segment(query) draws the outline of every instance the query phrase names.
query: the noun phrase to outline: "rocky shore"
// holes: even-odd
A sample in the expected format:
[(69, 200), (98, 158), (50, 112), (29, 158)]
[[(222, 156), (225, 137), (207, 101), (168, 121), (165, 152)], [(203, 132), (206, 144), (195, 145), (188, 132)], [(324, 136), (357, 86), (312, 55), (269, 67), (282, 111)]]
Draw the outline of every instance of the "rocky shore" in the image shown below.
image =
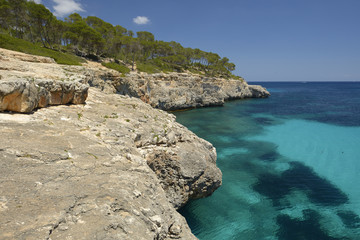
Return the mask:
[(96, 87), (108, 92), (131, 96), (139, 98), (153, 107), (165, 110), (173, 110), (223, 105), (228, 100), (250, 98), (264, 98), (271, 95), (265, 88), (255, 85), (248, 85), (245, 81), (241, 80), (225, 79), (192, 74), (188, 73), (161, 73), (155, 74), (137, 73), (133, 73), (126, 76), (121, 76), (114, 71), (110, 71), (104, 72), (98, 68), (88, 72), (89, 76), (88, 83), (92, 86)]
[(68, 66), (55, 64), (53, 60), (49, 58), (33, 56), (4, 49), (0, 49), (0, 111), (30, 112), (35, 108), (53, 105), (72, 103), (84, 103), (88, 86), (96, 87), (107, 93), (116, 93), (139, 98), (153, 107), (165, 110), (172, 110), (223, 105), (226, 100), (235, 99), (269, 97), (269, 92), (261, 86), (249, 85), (244, 81), (238, 80), (229, 80), (186, 73), (151, 74), (141, 73), (132, 73), (124, 76), (116, 71), (103, 67), (100, 63), (89, 62), (83, 66)]
[[(169, 110), (183, 108), (219, 105), (230, 98), (263, 97), (269, 95), (265, 89), (234, 80), (225, 83), (222, 79), (208, 78), (187, 74), (160, 74), (156, 75), (134, 74), (123, 76), (96, 63), (88, 63), (83, 66), (63, 66), (54, 63), (52, 59), (28, 55), (11, 51), (0, 49), (0, 112), (0, 136), (2, 140), (0, 146), (0, 239), (184, 239), (195, 239), (185, 220), (176, 210), (189, 200), (208, 196), (221, 185), (221, 172), (216, 166), (216, 150), (210, 143), (200, 138), (175, 121), (175, 116), (153, 107)], [(24, 114), (14, 112), (32, 112)]]

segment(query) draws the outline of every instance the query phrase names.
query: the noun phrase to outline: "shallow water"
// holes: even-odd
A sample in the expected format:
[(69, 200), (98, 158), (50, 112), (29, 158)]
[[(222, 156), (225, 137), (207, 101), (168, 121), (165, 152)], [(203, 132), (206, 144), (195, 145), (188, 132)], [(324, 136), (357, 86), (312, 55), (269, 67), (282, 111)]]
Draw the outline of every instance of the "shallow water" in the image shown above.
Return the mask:
[(242, 239), (248, 240), (273, 239), (285, 240), (360, 239), (360, 90), (360, 83), (262, 83), (273, 95), (267, 99), (240, 100), (227, 103), (224, 107), (208, 108), (176, 113), (178, 122), (182, 123), (201, 137), (213, 143), (218, 153), (218, 165), (223, 173), (223, 186), (214, 193), (211, 197), (190, 202), (180, 211), (186, 218), (195, 235), (201, 240)]

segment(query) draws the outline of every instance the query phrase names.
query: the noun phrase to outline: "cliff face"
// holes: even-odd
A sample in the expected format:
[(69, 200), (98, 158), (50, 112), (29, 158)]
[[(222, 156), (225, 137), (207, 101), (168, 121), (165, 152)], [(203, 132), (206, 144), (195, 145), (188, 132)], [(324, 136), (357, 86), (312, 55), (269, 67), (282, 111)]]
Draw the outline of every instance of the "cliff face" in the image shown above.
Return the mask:
[(258, 98), (267, 97), (271, 94), (262, 86), (253, 86), (239, 80), (229, 80), (218, 78), (211, 78), (193, 74), (183, 73), (156, 74), (134, 73), (124, 76), (113, 70), (108, 69), (96, 63), (89, 63), (82, 66), (64, 66), (55, 64), (51, 58), (38, 57), (6, 50), (0, 48), (0, 111), (6, 110), (20, 112), (29, 112), (38, 107), (71, 103), (83, 103), (86, 98), (88, 84), (109, 93), (116, 93), (139, 98), (154, 107), (165, 110), (171, 110), (200, 107), (223, 105), (225, 101), (231, 99), (250, 98), (254, 97)]
[(211, 78), (203, 76), (185, 73), (152, 74), (140, 73), (132, 73), (122, 77), (118, 72), (104, 68), (99, 64), (92, 64), (82, 69), (72, 67), (72, 71), (77, 72), (81, 72), (81, 74), (86, 76), (85, 82), (92, 86), (109, 93), (115, 93), (139, 98), (153, 107), (165, 110), (172, 110), (212, 106), (220, 106), (224, 104), (226, 100), (250, 98), (266, 98), (271, 94), (261, 86), (248, 84), (239, 80), (230, 80), (218, 78)]
[(142, 100), (150, 104), (151, 106), (165, 110), (175, 110), (180, 109), (223, 105), (226, 100), (233, 99), (239, 99), (257, 97), (255, 98), (267, 97), (271, 94), (261, 86), (253, 86), (239, 80), (229, 80), (218, 78), (214, 78), (191, 74), (183, 73), (170, 73), (168, 74), (134, 74), (124, 78), (118, 78), (113, 84), (117, 91), (125, 94), (134, 95), (131, 90), (129, 91), (122, 86), (131, 86), (129, 89), (135, 89), (128, 82), (134, 82), (138, 90), (135, 96), (139, 96)]
[(175, 121), (174, 116), (160, 110), (156, 110), (138, 99), (113, 94), (109, 95), (91, 88), (86, 105), (58, 106), (40, 109), (31, 115), (15, 114), (0, 114), (1, 143), (0, 152), (0, 239), (195, 239), (182, 216), (174, 209), (181, 206), (190, 198), (204, 197), (210, 194), (221, 185), (221, 172), (216, 166), (216, 152), (211, 144), (199, 138)]
[[(86, 86), (83, 97), (88, 97), (85, 104), (52, 107), (39, 109), (31, 114), (0, 113), (0, 208), (0, 239), (196, 239), (192, 234), (184, 219), (176, 210), (190, 199), (208, 196), (221, 185), (221, 172), (216, 166), (216, 150), (210, 143), (198, 137), (176, 122), (174, 115), (153, 108), (139, 99), (132, 97), (103, 93), (114, 89), (106, 77), (111, 71), (93, 66), (81, 67), (56, 65), (49, 59), (2, 50), (0, 76), (1, 97), (2, 110), (25, 112), (31, 111), (35, 108), (47, 106), (38, 104), (41, 92), (48, 90), (49, 102), (57, 105), (72, 102), (64, 99), (77, 99), (73, 96), (65, 97), (68, 92), (65, 87), (74, 83)], [(85, 83), (96, 80), (102, 82), (104, 91), (94, 88), (88, 89)]]
[(49, 58), (29, 55), (3, 49), (0, 49), (0, 111), (30, 112), (37, 108), (45, 107), (49, 105), (71, 104), (80, 104), (84, 103), (87, 97), (88, 85), (82, 83), (81, 78), (75, 78), (69, 79), (57, 64), (53, 60)]
[[(31, 114), (0, 113), (0, 226), (0, 239), (195, 239), (182, 216), (175, 211), (190, 199), (207, 197), (221, 185), (221, 172), (216, 166), (216, 150), (210, 143), (200, 138), (175, 121), (175, 116), (153, 107), (169, 110), (223, 104), (227, 98), (264, 97), (268, 95), (267, 91), (258, 86), (250, 86), (239, 81), (228, 81), (185, 74), (131, 74), (124, 77), (115, 71), (107, 69), (98, 64), (89, 62), (83, 66), (64, 66), (56, 64), (49, 58), (39, 57), (0, 49), (0, 111), (27, 112), (40, 108)], [(60, 106), (71, 102), (78, 105)], [(49, 105), (58, 105), (50, 108), (43, 108)]]

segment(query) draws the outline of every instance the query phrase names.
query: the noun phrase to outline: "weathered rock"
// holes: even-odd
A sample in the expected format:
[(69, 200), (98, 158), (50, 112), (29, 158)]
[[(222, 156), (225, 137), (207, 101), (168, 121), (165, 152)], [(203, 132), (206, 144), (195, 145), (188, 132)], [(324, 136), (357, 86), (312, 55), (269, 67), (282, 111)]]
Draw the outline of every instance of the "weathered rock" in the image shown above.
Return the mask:
[[(175, 208), (179, 208), (185, 205), (188, 200), (205, 197), (211, 195), (221, 184), (222, 175), (220, 170), (216, 166), (216, 150), (211, 144), (203, 140), (197, 141), (198, 137), (190, 132), (183, 132), (183, 127), (175, 123), (164, 125), (162, 130), (156, 132), (146, 139), (142, 136), (150, 136), (147, 134), (142, 134), (142, 128), (139, 129), (140, 135), (135, 143), (137, 144), (151, 169), (154, 171), (160, 180), (162, 186), (166, 193), (169, 200)], [(187, 151), (178, 151), (179, 147), (181, 149), (187, 149)]]
[(38, 104), (38, 93), (36, 88), (34, 84), (27, 81), (16, 80), (8, 80), (6, 81), (0, 80), (0, 111), (6, 110), (20, 112), (31, 112)]
[[(23, 79), (44, 79), (56, 81), (81, 83), (96, 87), (107, 93), (116, 93), (139, 98), (154, 107), (166, 110), (172, 110), (211, 106), (218, 106), (223, 105), (226, 100), (235, 99), (250, 98), (254, 97), (258, 98), (267, 97), (270, 95), (266, 89), (260, 86), (248, 85), (244, 80), (236, 80), (208, 77), (187, 73), (171, 73), (167, 74), (161, 73), (155, 74), (137, 73), (133, 72), (124, 76), (116, 71), (103, 67), (100, 63), (88, 62), (82, 66), (68, 66), (51, 63), (51, 59), (47, 60), (43, 56), (38, 60), (32, 60), (37, 57), (2, 49), (0, 49), (0, 60), (2, 67), (0, 67), (0, 81), (4, 81), (12, 77)], [(76, 96), (81, 96), (81, 92), (75, 92)], [(63, 90), (69, 89), (65, 84)], [(25, 62), (30, 58), (33, 62)], [(62, 98), (67, 99), (66, 94)], [(59, 102), (59, 96), (58, 100), (53, 102)]]
[(260, 86), (252, 86), (243, 81), (212, 78), (183, 73), (159, 74), (144, 74), (132, 73), (125, 76), (91, 61), (81, 66), (56, 65), (52, 59), (0, 49), (0, 111), (30, 112), (35, 108), (72, 103), (84, 103), (87, 97), (88, 84), (101, 90), (91, 89), (86, 105), (59, 106), (40, 109), (30, 115), (0, 113), (0, 138), (5, 139), (0, 146), (0, 239), (195, 239), (184, 219), (175, 209), (181, 207), (190, 199), (208, 196), (221, 185), (221, 172), (216, 166), (216, 150), (210, 143), (199, 138), (175, 121), (175, 116), (160, 110), (155, 110), (151, 106), (167, 110), (218, 105), (222, 105), (229, 98), (266, 97), (270, 94)]
[[(30, 55), (2, 49), (0, 49), (0, 107), (0, 112), (4, 111), (23, 112), (27, 113), (32, 111), (36, 108), (41, 108), (49, 105), (70, 104), (79, 104), (84, 103), (87, 97), (88, 85), (81, 82), (84, 82), (82, 78), (77, 79), (73, 78), (65, 78), (66, 74), (61, 69), (60, 65), (56, 64), (51, 58)], [(54, 77), (57, 73), (59, 76)], [(58, 78), (63, 76), (64, 74), (64, 78)]]
[(226, 100), (249, 98), (262, 98), (270, 96), (270, 93), (264, 88), (260, 86), (250, 85), (241, 80), (237, 80), (217, 78), (211, 78), (193, 74), (183, 73), (154, 74), (138, 73), (133, 73), (129, 74), (125, 77), (114, 71), (101, 69), (87, 68), (87, 82), (92, 86), (99, 88), (104, 91), (113, 93), (116, 92), (120, 94), (139, 98), (154, 107), (165, 110), (172, 110), (212, 106), (220, 106), (224, 104)]
[(78, 82), (64, 82), (51, 80), (37, 79), (35, 80), (11, 78), (13, 79), (0, 79), (0, 111), (8, 111), (28, 113), (32, 111), (36, 108), (41, 108), (50, 105), (71, 104), (81, 104), (85, 102), (89, 86)]
[(122, 94), (126, 94), (130, 96), (139, 97), (145, 102), (149, 103), (151, 106), (165, 110), (174, 110), (181, 109), (223, 105), (226, 100), (232, 99), (255, 98), (261, 98), (270, 96), (269, 92), (264, 87), (249, 85), (244, 80), (237, 80), (208, 77), (192, 74), (185, 73), (153, 74), (138, 74), (134, 73), (124, 77), (112, 77), (112, 83), (117, 90)]
[(160, 110), (156, 110), (138, 99), (112, 94), (106, 94), (92, 87), (85, 105), (56, 106), (49, 108), (43, 108), (29, 115), (0, 113), (0, 161), (0, 239), (175, 239), (196, 239), (192, 234), (184, 218), (173, 208), (183, 205), (188, 199), (210, 195), (221, 183), (221, 172), (215, 167), (216, 152), (211, 144), (199, 138), (176, 122), (173, 115)]

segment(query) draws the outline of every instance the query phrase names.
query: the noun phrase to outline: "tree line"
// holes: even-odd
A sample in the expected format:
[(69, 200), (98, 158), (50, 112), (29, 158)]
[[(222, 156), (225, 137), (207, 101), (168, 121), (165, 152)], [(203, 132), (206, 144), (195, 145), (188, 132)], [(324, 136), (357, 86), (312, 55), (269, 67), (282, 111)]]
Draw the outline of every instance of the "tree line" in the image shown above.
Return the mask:
[(32, 1), (20, 0), (0, 0), (0, 28), (3, 33), (41, 45), (46, 48), (62, 51), (69, 51), (82, 56), (96, 59), (100, 57), (106, 57), (115, 59), (119, 63), (124, 63), (129, 65), (134, 69), (134, 65), (151, 67), (151, 69), (158, 69), (162, 71), (176, 71), (181, 72), (187, 70), (204, 74), (210, 76), (235, 77), (231, 72), (235, 70), (235, 64), (230, 62), (226, 57), (221, 58), (218, 54), (210, 52), (206, 52), (199, 49), (185, 48), (181, 44), (174, 41), (168, 42), (156, 40), (153, 34), (146, 31), (134, 32), (119, 25), (112, 25), (95, 16), (89, 16), (85, 18), (76, 13), (71, 14), (62, 21), (56, 18), (51, 11), (41, 4), (38, 4)]

